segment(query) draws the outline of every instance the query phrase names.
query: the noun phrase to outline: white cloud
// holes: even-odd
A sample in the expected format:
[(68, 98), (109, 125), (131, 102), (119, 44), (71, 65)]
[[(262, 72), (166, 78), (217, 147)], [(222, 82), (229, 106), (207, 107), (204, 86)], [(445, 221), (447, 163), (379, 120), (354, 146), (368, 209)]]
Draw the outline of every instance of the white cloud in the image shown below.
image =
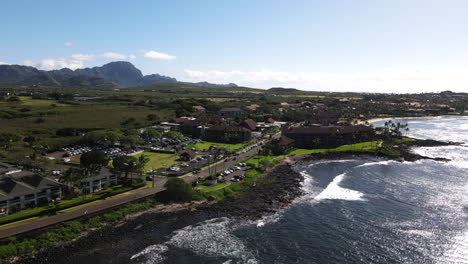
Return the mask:
[(0, 65), (9, 65), (9, 63), (3, 62), (0, 61)]
[(65, 42), (64, 45), (68, 47), (72, 46), (75, 44), (71, 42)]
[(22, 62), (26, 65), (36, 67), (43, 70), (52, 70), (57, 69), (68, 68), (74, 70), (74, 69), (83, 68), (86, 61), (92, 61), (94, 57), (92, 55), (80, 54), (74, 54), (68, 57), (64, 57), (46, 58), (38, 62), (28, 61)]
[(296, 73), (265, 70), (248, 72), (242, 71), (205, 71), (185, 70), (184, 81), (196, 82), (205, 81), (216, 83), (228, 83), (232, 82), (244, 86), (262, 88), (281, 87), (296, 88), (305, 90), (322, 91), (344, 91), (367, 92), (400, 93), (415, 93), (433, 91), (440, 91), (447, 90), (468, 92), (468, 69), (448, 70), (445, 69), (441, 70), (390, 71), (357, 72), (351, 73), (317, 72), (298, 72)]
[(176, 57), (171, 55), (154, 51), (149, 51), (144, 53), (144, 57), (153, 59), (166, 60), (172, 60), (176, 59)]
[(102, 57), (113, 59), (135, 59), (136, 57), (136, 56), (131, 54), (129, 55), (122, 54), (113, 52), (109, 52), (101, 54)]

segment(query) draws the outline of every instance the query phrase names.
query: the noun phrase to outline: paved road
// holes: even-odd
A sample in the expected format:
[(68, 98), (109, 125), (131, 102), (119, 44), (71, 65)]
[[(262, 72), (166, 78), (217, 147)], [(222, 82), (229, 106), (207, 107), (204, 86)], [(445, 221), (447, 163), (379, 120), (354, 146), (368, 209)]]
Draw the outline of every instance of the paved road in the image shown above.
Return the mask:
[[(43, 228), (63, 222), (79, 218), (84, 216), (93, 214), (125, 204), (130, 202), (139, 200), (155, 194), (164, 190), (164, 185), (168, 178), (157, 177), (155, 180), (155, 187), (153, 188), (143, 190), (132, 194), (122, 195), (115, 197), (111, 197), (99, 203), (97, 203), (58, 215), (53, 216), (38, 220), (8, 229), (0, 230), (0, 239), (19, 234)], [(234, 166), (242, 160), (256, 154), (260, 148), (260, 146), (258, 146), (245, 153), (240, 153), (238, 157), (234, 160), (233, 157), (228, 158), (228, 161), (225, 161), (221, 164), (217, 164), (217, 172)], [(181, 178), (188, 182), (192, 182), (198, 179), (198, 178), (208, 176), (210, 171), (209, 168), (205, 168), (196, 174), (189, 174), (185, 176), (181, 176)]]
[(167, 180), (167, 178), (159, 178), (155, 180), (155, 188), (145, 189), (141, 191), (130, 194), (122, 194), (115, 197), (110, 197), (102, 202), (93, 204), (82, 208), (57, 215), (38, 220), (8, 229), (0, 230), (0, 238), (3, 238), (23, 233), (42, 228), (62, 222), (72, 220), (89, 214), (89, 215), (121, 205), (144, 198), (164, 190), (164, 184)]

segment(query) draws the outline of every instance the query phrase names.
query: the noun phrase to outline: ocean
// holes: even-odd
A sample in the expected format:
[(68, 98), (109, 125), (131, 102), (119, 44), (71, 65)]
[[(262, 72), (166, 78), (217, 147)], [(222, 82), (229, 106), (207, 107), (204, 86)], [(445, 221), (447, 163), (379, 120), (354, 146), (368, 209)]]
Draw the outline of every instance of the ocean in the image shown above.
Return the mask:
[[(125, 251), (130, 252), (124, 262), (121, 257), (113, 259), (112, 254), (103, 254), (97, 249), (86, 256), (87, 261), (93, 259), (100, 263), (289, 263), (468, 263), (468, 117), (440, 117), (424, 119), (403, 119), (395, 121), (408, 123), (410, 129), (408, 136), (420, 138), (464, 142), (461, 146), (418, 148), (412, 150), (420, 154), (435, 157), (445, 157), (453, 160), (449, 162), (426, 160), (411, 162), (389, 161), (374, 157), (350, 157), (345, 160), (330, 160), (312, 161), (294, 168), (306, 178), (302, 185), (304, 195), (298, 198), (290, 205), (273, 214), (254, 221), (239, 220), (227, 218), (217, 218), (182, 228), (165, 237), (161, 243), (144, 243), (151, 233), (143, 235), (136, 234), (127, 240)], [(112, 252), (112, 248), (105, 248), (106, 252)], [(375, 122), (376, 127), (384, 122)]]

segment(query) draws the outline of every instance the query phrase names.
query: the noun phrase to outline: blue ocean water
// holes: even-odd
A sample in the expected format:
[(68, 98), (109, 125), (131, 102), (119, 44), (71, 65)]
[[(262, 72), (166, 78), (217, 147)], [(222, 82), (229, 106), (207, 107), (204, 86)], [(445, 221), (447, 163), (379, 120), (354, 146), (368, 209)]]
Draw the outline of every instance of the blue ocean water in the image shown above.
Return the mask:
[[(303, 185), (304, 195), (296, 199), (291, 205), (277, 213), (255, 221), (243, 221), (226, 218), (213, 219), (175, 231), (161, 243), (144, 245), (139, 240), (138, 247), (128, 249), (132, 256), (127, 259), (128, 263), (342, 263), (468, 263), (468, 117), (440, 117), (438, 118), (396, 120), (410, 124), (409, 136), (463, 142), (467, 145), (429, 148), (415, 148), (415, 152), (430, 156), (451, 158), (451, 162), (440, 162), (429, 160), (413, 162), (395, 162), (372, 157), (351, 157), (346, 160), (330, 160), (314, 161), (295, 168), (306, 177)], [(107, 259), (101, 263), (117, 262), (107, 255)]]

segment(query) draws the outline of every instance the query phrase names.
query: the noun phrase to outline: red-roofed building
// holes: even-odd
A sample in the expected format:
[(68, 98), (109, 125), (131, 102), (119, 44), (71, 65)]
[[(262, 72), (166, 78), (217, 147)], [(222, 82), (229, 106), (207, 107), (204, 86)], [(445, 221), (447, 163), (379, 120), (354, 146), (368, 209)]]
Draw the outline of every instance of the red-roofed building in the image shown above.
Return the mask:
[(193, 106), (192, 108), (196, 111), (201, 112), (205, 112), (206, 108), (202, 106)]
[(254, 111), (261, 106), (257, 104), (250, 104), (252, 105), (245, 107), (247, 108)]
[(242, 124), (242, 126), (252, 131), (255, 131), (257, 128), (257, 123), (253, 120), (251, 119), (247, 119), (249, 120), (245, 120)]

